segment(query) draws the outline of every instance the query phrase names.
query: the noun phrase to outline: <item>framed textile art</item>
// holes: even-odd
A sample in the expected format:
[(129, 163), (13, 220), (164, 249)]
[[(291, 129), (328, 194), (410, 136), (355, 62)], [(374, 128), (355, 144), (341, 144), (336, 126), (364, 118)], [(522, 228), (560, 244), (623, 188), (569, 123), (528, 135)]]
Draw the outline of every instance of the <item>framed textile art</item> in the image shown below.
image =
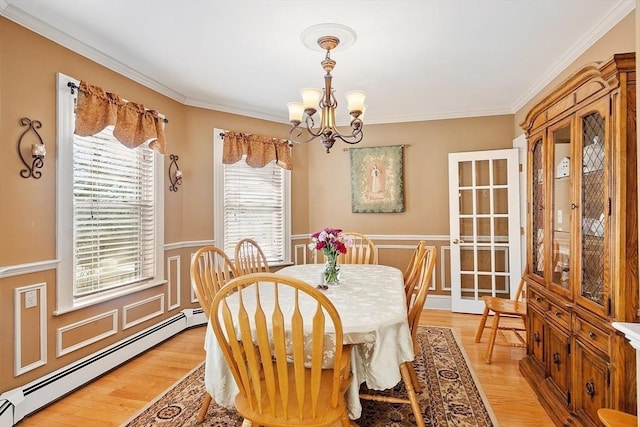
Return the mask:
[(352, 213), (391, 213), (404, 211), (403, 178), (403, 145), (391, 146), (364, 148), (350, 148), (352, 207)]

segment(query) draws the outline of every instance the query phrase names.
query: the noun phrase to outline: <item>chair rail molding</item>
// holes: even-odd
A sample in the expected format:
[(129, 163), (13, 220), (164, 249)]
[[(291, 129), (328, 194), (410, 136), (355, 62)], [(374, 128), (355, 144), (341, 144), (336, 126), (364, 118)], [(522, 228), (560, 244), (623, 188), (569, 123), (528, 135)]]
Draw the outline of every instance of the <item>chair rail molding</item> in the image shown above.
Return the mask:
[(58, 267), (59, 261), (58, 259), (48, 260), (35, 262), (31, 263), (20, 264), (5, 266), (0, 266), (0, 279), (10, 277), (50, 270)]

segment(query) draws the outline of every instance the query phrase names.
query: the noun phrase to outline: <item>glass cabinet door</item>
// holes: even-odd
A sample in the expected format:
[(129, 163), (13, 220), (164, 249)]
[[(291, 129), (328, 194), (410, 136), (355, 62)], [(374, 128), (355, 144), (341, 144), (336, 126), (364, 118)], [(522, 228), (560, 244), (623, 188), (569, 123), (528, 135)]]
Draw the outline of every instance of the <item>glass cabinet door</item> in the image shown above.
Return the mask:
[(566, 122), (555, 127), (550, 130), (553, 160), (552, 200), (551, 221), (552, 226), (551, 267), (551, 282), (554, 290), (566, 296), (570, 296), (571, 284), (570, 258), (571, 222), (574, 206), (572, 202), (571, 186), (572, 176), (575, 172), (571, 167), (571, 124)]
[(531, 262), (530, 271), (544, 280), (545, 263), (544, 250), (544, 224), (545, 184), (546, 180), (545, 175), (544, 161), (543, 138), (539, 137), (534, 139), (533, 145), (531, 149), (531, 161), (530, 170), (532, 171), (531, 194), (530, 217), (531, 225), (530, 229), (532, 233), (531, 238), (532, 245), (530, 248), (531, 253), (530, 258)]
[(582, 178), (580, 186), (581, 219), (580, 228), (581, 278), (578, 299), (584, 299), (604, 308), (607, 290), (605, 288), (605, 252), (606, 226), (609, 220), (608, 203), (608, 192), (605, 186), (606, 178), (605, 131), (606, 125), (605, 116), (602, 111), (593, 111), (580, 116), (580, 151), (582, 158)]

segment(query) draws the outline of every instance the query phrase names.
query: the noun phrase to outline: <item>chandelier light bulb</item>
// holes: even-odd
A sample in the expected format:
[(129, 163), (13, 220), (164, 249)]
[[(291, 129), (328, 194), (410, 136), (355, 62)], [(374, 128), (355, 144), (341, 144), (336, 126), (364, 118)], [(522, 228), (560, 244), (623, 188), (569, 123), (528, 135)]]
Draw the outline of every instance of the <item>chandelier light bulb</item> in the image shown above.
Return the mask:
[(354, 112), (358, 112), (362, 113), (364, 110), (364, 103), (366, 96), (366, 92), (359, 90), (348, 91), (345, 95), (347, 100), (347, 106), (350, 113)]
[(319, 89), (315, 88), (304, 88), (300, 90), (300, 92), (305, 112), (313, 110), (314, 112), (309, 115), (314, 114), (318, 107), (321, 99), (323, 95), (323, 91)]
[(300, 124), (304, 113), (304, 107), (303, 103), (299, 102), (288, 102), (287, 105), (289, 113), (289, 122), (294, 123)]

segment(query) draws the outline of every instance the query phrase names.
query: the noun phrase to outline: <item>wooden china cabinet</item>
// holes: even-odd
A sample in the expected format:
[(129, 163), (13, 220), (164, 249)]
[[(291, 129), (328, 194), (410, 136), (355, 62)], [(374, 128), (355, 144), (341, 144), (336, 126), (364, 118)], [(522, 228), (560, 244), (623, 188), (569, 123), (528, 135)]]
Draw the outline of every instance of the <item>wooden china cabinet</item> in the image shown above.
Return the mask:
[(527, 355), (520, 363), (520, 370), (536, 392), (542, 404), (558, 426), (600, 426), (596, 410), (606, 407), (636, 414), (636, 375), (635, 352), (623, 336), (611, 326), (611, 322), (638, 322), (638, 223), (636, 149), (636, 88), (635, 53), (615, 55), (608, 61), (587, 66), (573, 75), (531, 110), (521, 125), (526, 133), (528, 144), (527, 280)]

